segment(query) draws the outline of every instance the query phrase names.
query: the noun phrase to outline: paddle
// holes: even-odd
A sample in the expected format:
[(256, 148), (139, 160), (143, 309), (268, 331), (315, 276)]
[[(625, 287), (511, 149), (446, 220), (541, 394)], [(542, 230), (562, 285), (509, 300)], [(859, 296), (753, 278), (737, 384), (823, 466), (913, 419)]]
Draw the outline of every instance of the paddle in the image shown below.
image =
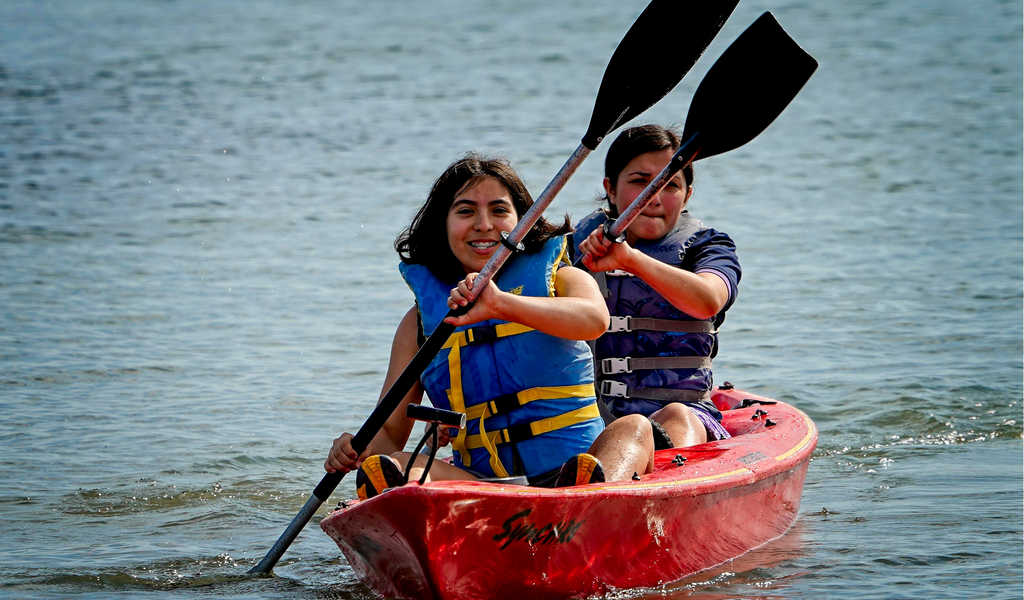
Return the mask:
[[(486, 285), (536, 222), (582, 161), (609, 133), (648, 108), (670, 91), (693, 65), (727, 19), (739, 0), (707, 0), (699, 3), (674, 0), (652, 0), (627, 32), (612, 55), (599, 88), (589, 126), (580, 144), (506, 239), (507, 245), (499, 248), (478, 275), (470, 292), (470, 304), (447, 314), (453, 317), (467, 312)], [(377, 406), (352, 439), (352, 447), (361, 454), (454, 330), (454, 326), (442, 321), (380, 400)], [(249, 573), (268, 574), (294, 539), (343, 478), (343, 474), (335, 472), (324, 476), (302, 508), (266, 555)]]
[(817, 61), (800, 48), (767, 11), (735, 40), (710, 69), (695, 91), (686, 120), (682, 137), (685, 141), (663, 169), (615, 220), (606, 222), (604, 228), (607, 239), (621, 242), (622, 234), (673, 176), (692, 162), (734, 149), (748, 142), (758, 135), (785, 109), (816, 69)]

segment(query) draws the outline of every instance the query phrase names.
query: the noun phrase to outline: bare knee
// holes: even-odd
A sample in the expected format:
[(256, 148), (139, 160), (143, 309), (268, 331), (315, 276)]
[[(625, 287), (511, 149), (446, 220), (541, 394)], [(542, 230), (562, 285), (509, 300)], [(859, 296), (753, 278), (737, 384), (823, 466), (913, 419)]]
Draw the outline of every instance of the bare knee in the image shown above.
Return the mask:
[(607, 481), (627, 480), (635, 473), (643, 474), (649, 472), (653, 465), (653, 436), (650, 421), (642, 415), (629, 415), (615, 420), (603, 431), (591, 447), (591, 453), (601, 461)]
[(411, 453), (401, 451), (390, 454), (390, 457), (398, 463), (401, 468), (405, 469), (408, 463), (412, 457)]
[(651, 425), (647, 417), (639, 414), (633, 414), (621, 417), (609, 424), (605, 431), (610, 436), (614, 436), (617, 441), (637, 441), (651, 439)]
[(651, 419), (663, 424), (667, 422), (677, 421), (680, 422), (687, 422), (694, 416), (690, 408), (683, 404), (676, 402), (665, 405), (665, 406), (651, 414)]
[(702, 421), (697, 415), (694, 409), (680, 403), (671, 403), (652, 414), (651, 418), (661, 424), (670, 437), (675, 447), (683, 447), (707, 442), (707, 431)]

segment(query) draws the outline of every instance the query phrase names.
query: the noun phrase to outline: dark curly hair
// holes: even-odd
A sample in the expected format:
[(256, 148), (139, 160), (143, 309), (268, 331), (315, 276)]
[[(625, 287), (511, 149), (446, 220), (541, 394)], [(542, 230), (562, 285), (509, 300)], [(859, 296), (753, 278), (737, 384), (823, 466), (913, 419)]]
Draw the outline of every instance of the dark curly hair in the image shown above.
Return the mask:
[[(508, 190), (517, 215), (520, 219), (533, 204), (533, 200), (525, 185), (507, 161), (499, 158), (487, 158), (471, 153), (449, 165), (435, 182), (424, 204), (415, 215), (410, 225), (401, 232), (396, 239), (394, 246), (403, 262), (424, 265), (437, 277), (443, 281), (454, 283), (465, 277), (465, 270), (452, 252), (448, 243), (446, 223), (448, 212), (457, 195), (469, 186), (485, 177), (493, 177)], [(567, 214), (562, 226), (555, 226), (541, 217), (522, 240), (527, 252), (535, 252), (550, 238), (568, 233), (572, 228)]]

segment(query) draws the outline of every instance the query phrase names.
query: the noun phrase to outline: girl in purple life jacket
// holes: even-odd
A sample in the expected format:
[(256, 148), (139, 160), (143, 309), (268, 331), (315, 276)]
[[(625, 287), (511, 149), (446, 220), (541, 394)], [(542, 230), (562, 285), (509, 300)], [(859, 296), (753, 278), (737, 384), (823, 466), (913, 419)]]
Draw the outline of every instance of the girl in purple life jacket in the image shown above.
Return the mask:
[(600, 405), (608, 426), (586, 453), (576, 460), (581, 480), (593, 480), (602, 467), (606, 478), (612, 481), (651, 471), (655, 448), (688, 446), (730, 436), (720, 424), (721, 415), (710, 400), (712, 385), (711, 360), (717, 352), (717, 331), (736, 296), (741, 271), (734, 244), (729, 235), (707, 227), (685, 210), (693, 193), (693, 172), (690, 166), (673, 177), (626, 230), (625, 239), (617, 244), (606, 238), (601, 225), (623, 212), (668, 162), (681, 143), (678, 133), (655, 124), (625, 129), (609, 148), (605, 163), (604, 187), (607, 206), (583, 218), (575, 227), (575, 250), (602, 289), (612, 319), (608, 331), (594, 343), (596, 382)]

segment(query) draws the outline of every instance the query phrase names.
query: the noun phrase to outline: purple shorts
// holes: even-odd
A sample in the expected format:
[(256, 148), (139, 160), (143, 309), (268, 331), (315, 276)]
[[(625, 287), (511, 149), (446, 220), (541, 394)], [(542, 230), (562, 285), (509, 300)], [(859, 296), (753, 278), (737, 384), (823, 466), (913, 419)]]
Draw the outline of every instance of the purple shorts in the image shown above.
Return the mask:
[(719, 420), (714, 417), (709, 411), (700, 405), (686, 404), (698, 417), (704, 425), (707, 432), (708, 441), (713, 441), (731, 438), (730, 434), (722, 425)]
[[(708, 441), (715, 441), (732, 437), (711, 412), (702, 406), (684, 403), (689, 408), (698, 416), (705, 428)], [(672, 440), (661, 424), (649, 418), (653, 430), (655, 447), (656, 450), (660, 450), (674, 447)]]

